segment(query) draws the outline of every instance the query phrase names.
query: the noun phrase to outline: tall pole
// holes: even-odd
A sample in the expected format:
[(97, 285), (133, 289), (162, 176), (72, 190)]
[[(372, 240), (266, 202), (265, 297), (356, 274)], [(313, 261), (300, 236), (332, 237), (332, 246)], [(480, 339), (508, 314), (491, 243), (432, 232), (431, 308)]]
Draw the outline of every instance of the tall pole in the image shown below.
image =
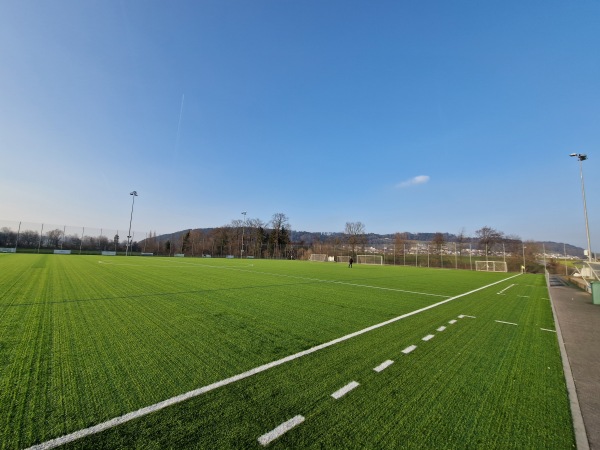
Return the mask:
[(247, 212), (245, 211), (244, 210), (241, 214), (244, 216), (243, 225), (242, 239), (241, 244), (241, 249), (240, 256), (241, 260), (243, 258), (244, 246), (244, 236), (245, 230), (246, 216)]
[(590, 241), (590, 237), (587, 211), (585, 194), (584, 181), (582, 165), (582, 161), (587, 160), (587, 155), (583, 154), (574, 153), (569, 155), (578, 158), (580, 166), (580, 173), (582, 192), (583, 203), (584, 211), (584, 215), (586, 228), (586, 232), (588, 248), (588, 260), (591, 264), (592, 260), (591, 245)]
[(525, 255), (525, 247), (523, 242), (523, 268), (522, 270), (524, 274), (526, 270)]
[(128, 238), (126, 250), (126, 256), (128, 256), (128, 251), (131, 244), (131, 232), (132, 218), (134, 205), (135, 197), (138, 196), (137, 191), (133, 191), (129, 194), (132, 196), (132, 206), (131, 210), (130, 219), (129, 230), (127, 238)]

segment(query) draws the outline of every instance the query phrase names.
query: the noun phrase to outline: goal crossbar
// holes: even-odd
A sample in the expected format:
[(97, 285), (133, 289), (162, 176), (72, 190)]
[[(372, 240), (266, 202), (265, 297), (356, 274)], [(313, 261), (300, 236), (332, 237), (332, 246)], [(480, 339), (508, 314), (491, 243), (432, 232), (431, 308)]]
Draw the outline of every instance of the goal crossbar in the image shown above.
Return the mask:
[(500, 261), (476, 261), (476, 271), (502, 272), (507, 272), (507, 266), (506, 262)]
[(357, 255), (357, 264), (364, 264), (379, 265), (383, 265), (383, 259), (382, 255)]

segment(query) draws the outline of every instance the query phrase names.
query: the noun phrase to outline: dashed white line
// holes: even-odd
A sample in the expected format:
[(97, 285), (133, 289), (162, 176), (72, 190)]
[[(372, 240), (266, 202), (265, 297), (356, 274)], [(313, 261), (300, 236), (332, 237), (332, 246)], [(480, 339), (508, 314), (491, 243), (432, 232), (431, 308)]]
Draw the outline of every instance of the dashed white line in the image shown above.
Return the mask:
[(402, 353), (407, 354), (415, 350), (417, 347), (416, 345), (412, 345), (402, 350)]
[(340, 389), (336, 391), (330, 396), (334, 398), (334, 399), (338, 399), (340, 398), (352, 390), (359, 386), (359, 383), (355, 381), (352, 381)]
[(373, 369), (373, 370), (377, 372), (381, 372), (395, 362), (391, 360), (386, 360), (378, 366)]
[(515, 326), (519, 324), (508, 322), (497, 320), (494, 321), (496, 322), (506, 324), (515, 325)]
[(435, 337), (434, 336), (433, 334), (430, 334), (422, 338), (423, 341), (428, 341)]
[(458, 321), (454, 319), (452, 320), (451, 320), (447, 323), (452, 324), (454, 324)]
[(439, 326), (441, 327), (437, 328), (437, 331), (441, 332), (445, 330), (447, 328), (444, 326)]
[(265, 446), (285, 433), (303, 422), (304, 422), (305, 418), (301, 415), (297, 415), (291, 419), (281, 424), (274, 429), (258, 438), (259, 443), (263, 446)]
[(556, 333), (556, 330), (546, 329), (544, 328), (540, 328), (541, 330), (551, 332)]

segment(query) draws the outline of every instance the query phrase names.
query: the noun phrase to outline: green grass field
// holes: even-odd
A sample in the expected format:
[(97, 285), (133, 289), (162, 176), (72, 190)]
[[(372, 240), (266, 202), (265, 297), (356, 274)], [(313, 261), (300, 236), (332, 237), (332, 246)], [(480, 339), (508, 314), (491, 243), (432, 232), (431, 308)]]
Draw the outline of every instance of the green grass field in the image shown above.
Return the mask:
[[(299, 414), (305, 421), (268, 444), (269, 448), (569, 448), (575, 446), (565, 382), (544, 276), (362, 265), (349, 269), (344, 264), (291, 261), (0, 254), (0, 449), (25, 448), (87, 428), (401, 316), (406, 317), (98, 433), (67, 443), (64, 448), (263, 448), (257, 439)], [(354, 380), (360, 385), (337, 400), (330, 395)], [(387, 360), (394, 362), (380, 372), (372, 370)], [(501, 283), (460, 296), (496, 282)], [(411, 353), (402, 351), (416, 345)]]

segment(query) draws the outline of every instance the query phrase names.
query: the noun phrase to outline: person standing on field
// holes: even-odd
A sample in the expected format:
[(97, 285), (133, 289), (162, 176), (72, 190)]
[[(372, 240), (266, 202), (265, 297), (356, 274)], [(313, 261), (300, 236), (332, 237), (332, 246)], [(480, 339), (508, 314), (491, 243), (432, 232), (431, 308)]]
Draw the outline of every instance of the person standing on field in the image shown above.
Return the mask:
[(351, 268), (352, 268), (353, 261), (354, 263), (352, 256), (351, 258), (350, 256), (349, 261), (348, 267)]

